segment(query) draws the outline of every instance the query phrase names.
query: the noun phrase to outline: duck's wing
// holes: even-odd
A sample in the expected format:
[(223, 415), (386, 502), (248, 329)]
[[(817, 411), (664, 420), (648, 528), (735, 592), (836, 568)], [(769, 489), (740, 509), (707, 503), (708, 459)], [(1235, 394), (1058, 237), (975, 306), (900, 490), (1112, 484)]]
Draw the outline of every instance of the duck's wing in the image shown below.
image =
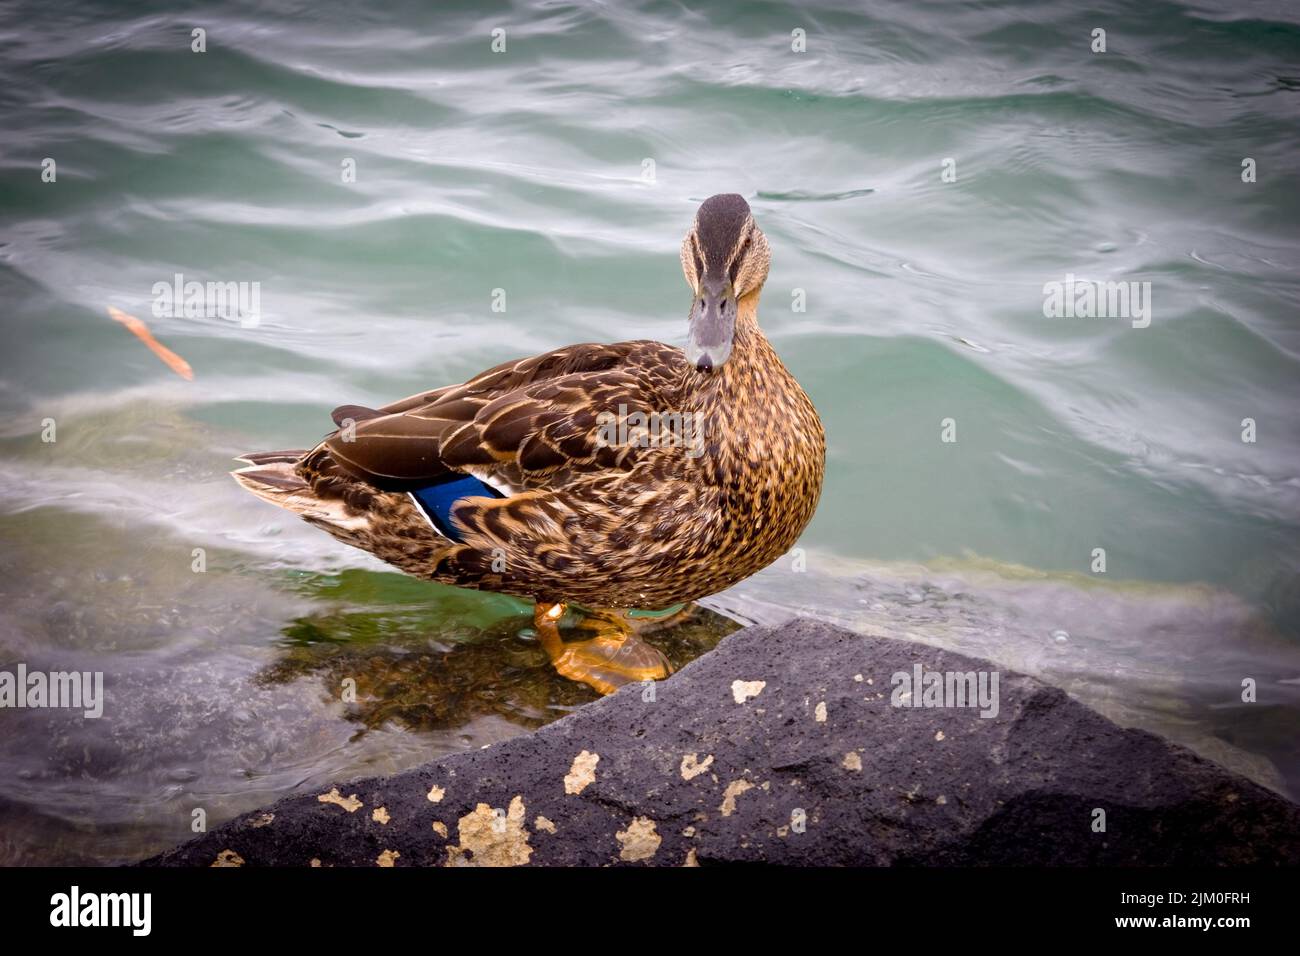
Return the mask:
[(571, 346), (487, 370), (464, 384), (422, 393), (377, 410), (357, 409), (348, 426), (326, 438), (320, 447), (346, 473), (381, 488), (402, 488), (458, 472), (494, 478), (516, 488), (543, 487), (576, 474), (630, 467), (644, 450), (634, 445), (613, 446), (600, 442), (604, 413), (661, 412), (675, 409), (687, 366), (681, 350), (649, 340), (609, 344), (586, 344)]

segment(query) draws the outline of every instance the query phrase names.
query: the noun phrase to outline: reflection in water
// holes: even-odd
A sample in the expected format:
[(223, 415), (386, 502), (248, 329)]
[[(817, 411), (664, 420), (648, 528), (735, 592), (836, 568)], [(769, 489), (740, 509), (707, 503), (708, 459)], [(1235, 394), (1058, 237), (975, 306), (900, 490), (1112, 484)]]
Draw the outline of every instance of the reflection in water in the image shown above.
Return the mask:
[[(346, 700), (343, 716), (370, 730), (390, 726), (413, 732), (456, 728), (478, 717), (493, 715), (525, 728), (536, 728), (599, 696), (592, 688), (559, 676), (533, 635), (531, 613), (494, 621), (472, 634), (457, 624), (455, 637), (446, 633), (447, 619), (427, 609), (406, 608), (383, 612), (343, 610), (301, 617), (284, 629), (284, 655), (258, 675), (259, 683), (282, 684), (310, 677), (326, 695), (340, 700), (347, 680), (354, 682), (355, 700)], [(698, 606), (687, 619), (647, 636), (644, 640), (663, 651), (676, 671), (741, 625)], [(589, 635), (578, 622), (561, 630), (565, 641), (586, 639)]]

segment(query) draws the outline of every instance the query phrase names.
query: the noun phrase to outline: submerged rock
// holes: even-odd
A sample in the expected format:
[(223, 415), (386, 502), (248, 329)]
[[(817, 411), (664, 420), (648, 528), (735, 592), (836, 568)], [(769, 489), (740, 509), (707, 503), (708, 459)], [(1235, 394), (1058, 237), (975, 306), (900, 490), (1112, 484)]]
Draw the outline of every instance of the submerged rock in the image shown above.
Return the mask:
[(1300, 863), (1300, 805), (1144, 731), (1121, 728), (1054, 687), (974, 658), (894, 639), (865, 636), (803, 619), (781, 627), (739, 630), (665, 682), (626, 688), (537, 731), (476, 752), (451, 755), (415, 770), (296, 796), (233, 821), (150, 861), (146, 865), (431, 865), (706, 865), (723, 862), (840, 865), (1042, 864), (1071, 865), (1223, 865)]

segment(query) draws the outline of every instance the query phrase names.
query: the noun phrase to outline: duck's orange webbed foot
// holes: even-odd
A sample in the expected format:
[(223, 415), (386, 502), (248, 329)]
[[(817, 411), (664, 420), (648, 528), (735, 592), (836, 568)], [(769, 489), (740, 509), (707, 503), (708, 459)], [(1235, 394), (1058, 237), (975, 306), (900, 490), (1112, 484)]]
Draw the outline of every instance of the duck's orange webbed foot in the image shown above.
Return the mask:
[(602, 694), (610, 694), (627, 683), (663, 679), (671, 673), (671, 665), (660, 651), (639, 639), (627, 618), (618, 612), (593, 611), (584, 618), (584, 629), (596, 631), (596, 636), (588, 640), (566, 643), (560, 637), (558, 623), (565, 610), (565, 605), (537, 602), (535, 609), (535, 626), (541, 643), (558, 673), (570, 679), (587, 684)]

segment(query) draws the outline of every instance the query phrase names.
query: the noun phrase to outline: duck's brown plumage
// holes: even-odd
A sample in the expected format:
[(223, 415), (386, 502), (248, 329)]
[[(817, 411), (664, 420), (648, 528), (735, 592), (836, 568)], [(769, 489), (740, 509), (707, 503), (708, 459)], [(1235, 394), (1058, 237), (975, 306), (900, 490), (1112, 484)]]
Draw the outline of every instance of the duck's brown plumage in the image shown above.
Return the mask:
[[(247, 457), (255, 465), (235, 473), (245, 487), (411, 574), (455, 585), (594, 606), (657, 608), (717, 593), (774, 561), (791, 548), (813, 514), (821, 489), (825, 450), (822, 426), (808, 397), (778, 358), (757, 324), (757, 301), (767, 266), (765, 239), (760, 277), (734, 302), (735, 334), (729, 360), (710, 373), (698, 371), (680, 350), (654, 341), (575, 345), (495, 367), (466, 382), (420, 394), (377, 410), (347, 405), (335, 412), (340, 429), (299, 458), (286, 453)], [(619, 414), (625, 412), (698, 415), (702, 445), (602, 444), (602, 413)], [(470, 474), (508, 492), (508, 498), (464, 497), (450, 511), (460, 542), (439, 535), (405, 492), (453, 473)], [(737, 265), (757, 234), (746, 207), (744, 220), (732, 230), (732, 283), (745, 287)], [(701, 230), (689, 247), (690, 258), (719, 260), (717, 231)]]

